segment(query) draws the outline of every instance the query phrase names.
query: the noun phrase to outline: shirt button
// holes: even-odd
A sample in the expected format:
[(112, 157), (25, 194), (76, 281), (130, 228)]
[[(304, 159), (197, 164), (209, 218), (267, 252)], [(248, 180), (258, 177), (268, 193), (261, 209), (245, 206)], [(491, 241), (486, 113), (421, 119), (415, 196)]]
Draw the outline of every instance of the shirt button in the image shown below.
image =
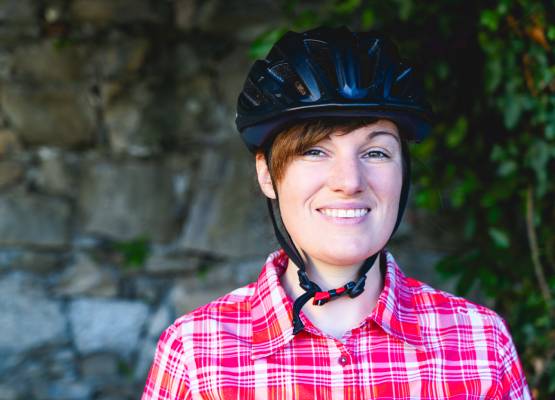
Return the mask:
[(348, 362), (348, 358), (344, 355), (343, 355), (339, 357), (338, 361), (341, 366), (345, 366)]

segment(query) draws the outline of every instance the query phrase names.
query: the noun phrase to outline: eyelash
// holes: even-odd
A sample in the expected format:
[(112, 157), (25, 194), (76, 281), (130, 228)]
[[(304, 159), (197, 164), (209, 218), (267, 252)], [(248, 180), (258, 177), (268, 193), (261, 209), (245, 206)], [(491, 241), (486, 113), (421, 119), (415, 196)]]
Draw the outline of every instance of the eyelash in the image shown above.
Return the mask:
[[(378, 150), (371, 150), (365, 153), (365, 159), (367, 155), (368, 156), (370, 156), (366, 158), (377, 158), (382, 159), (391, 158), (385, 152)], [(303, 156), (316, 157), (320, 156), (325, 153), (322, 150), (318, 149), (310, 149), (303, 153)], [(372, 157), (370, 155), (372, 154), (377, 154), (380, 156), (376, 157)]]
[(371, 150), (364, 154), (369, 155), (372, 153), (377, 154), (379, 154), (379, 157), (376, 157), (381, 159), (390, 158), (385, 152), (378, 150)]
[[(302, 154), (304, 156), (311, 156), (315, 157), (323, 154), (324, 153), (322, 150), (311, 148), (313, 149), (309, 149)], [(314, 153), (318, 153), (319, 154), (314, 154)]]

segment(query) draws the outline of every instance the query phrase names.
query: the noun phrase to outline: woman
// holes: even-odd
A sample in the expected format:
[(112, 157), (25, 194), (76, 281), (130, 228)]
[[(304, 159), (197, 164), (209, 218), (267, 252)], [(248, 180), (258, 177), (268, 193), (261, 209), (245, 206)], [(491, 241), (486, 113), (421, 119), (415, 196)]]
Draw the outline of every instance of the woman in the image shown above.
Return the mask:
[(320, 28), (299, 34), (290, 32), (277, 42), (265, 60), (254, 63), (238, 101), (237, 127), (249, 149), (255, 154), (258, 182), (267, 200), (281, 250), (270, 255), (257, 282), (236, 290), (178, 319), (162, 334), (142, 399), (530, 399), (529, 391), (512, 340), (501, 318), (489, 310), (404, 276), (385, 246), (399, 225), (408, 196), (410, 167), (407, 140), (422, 140), (430, 130), (432, 113), (413, 68), (401, 61), (393, 44), (378, 33), (354, 33), (345, 28)]

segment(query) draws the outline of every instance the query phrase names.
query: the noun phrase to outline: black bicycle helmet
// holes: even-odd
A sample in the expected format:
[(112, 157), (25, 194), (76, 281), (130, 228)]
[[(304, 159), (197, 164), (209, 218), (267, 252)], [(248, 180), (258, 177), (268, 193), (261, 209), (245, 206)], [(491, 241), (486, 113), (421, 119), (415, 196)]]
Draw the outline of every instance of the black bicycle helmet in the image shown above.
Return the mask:
[(352, 32), (346, 27), (336, 28), (319, 28), (302, 33), (288, 32), (274, 45), (265, 59), (256, 61), (250, 71), (238, 99), (236, 125), (248, 148), (253, 152), (271, 143), (273, 138), (289, 124), (305, 119), (325, 117), (381, 117), (393, 120), (405, 138), (420, 141), (430, 132), (433, 110), (424, 97), (423, 85), (413, 66), (400, 59), (396, 47), (387, 37), (377, 32)]
[[(257, 60), (251, 68), (237, 103), (236, 125), (244, 141), (251, 152), (263, 151), (270, 167), (271, 145), (276, 135), (291, 125), (307, 120), (322, 118), (382, 118), (391, 120), (396, 123), (402, 136), (403, 180), (397, 219), (392, 235), (398, 228), (407, 202), (410, 183), (410, 160), (406, 140), (422, 140), (430, 133), (433, 116), (431, 107), (424, 97), (423, 85), (414, 68), (399, 58), (398, 52), (394, 44), (382, 34), (377, 32), (352, 32), (347, 28), (326, 28), (322, 27), (302, 33), (288, 32), (275, 44), (264, 60)], [(357, 280), (349, 282), (342, 287), (325, 291), (309, 279), (305, 269), (305, 262), (285, 228), (283, 234), (276, 220), (279, 210), (279, 197), (274, 201), (267, 199), (268, 207), (277, 239), (290, 259), (297, 265), (300, 285), (306, 292), (293, 302), (293, 333), (298, 334), (304, 327), (299, 315), (300, 310), (309, 299), (314, 297), (314, 304), (321, 305), (341, 295), (348, 295), (353, 298), (363, 293), (366, 276), (380, 252), (366, 259), (360, 268)]]

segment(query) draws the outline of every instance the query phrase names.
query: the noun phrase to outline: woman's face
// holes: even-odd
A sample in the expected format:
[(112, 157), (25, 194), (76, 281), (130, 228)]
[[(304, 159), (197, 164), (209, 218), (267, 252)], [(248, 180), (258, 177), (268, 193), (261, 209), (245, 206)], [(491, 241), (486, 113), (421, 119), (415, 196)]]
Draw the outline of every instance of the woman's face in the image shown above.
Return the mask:
[[(379, 120), (374, 123), (357, 129), (347, 134), (332, 134), (295, 159), (288, 165), (282, 178), (277, 184), (282, 219), (295, 244), (309, 256), (312, 262), (335, 266), (351, 266), (360, 263), (384, 247), (392, 232), (397, 216), (402, 183), (402, 159), (399, 133), (395, 124), (387, 120)], [(263, 191), (269, 198), (275, 198), (268, 171), (263, 157), (257, 157), (258, 178)]]

